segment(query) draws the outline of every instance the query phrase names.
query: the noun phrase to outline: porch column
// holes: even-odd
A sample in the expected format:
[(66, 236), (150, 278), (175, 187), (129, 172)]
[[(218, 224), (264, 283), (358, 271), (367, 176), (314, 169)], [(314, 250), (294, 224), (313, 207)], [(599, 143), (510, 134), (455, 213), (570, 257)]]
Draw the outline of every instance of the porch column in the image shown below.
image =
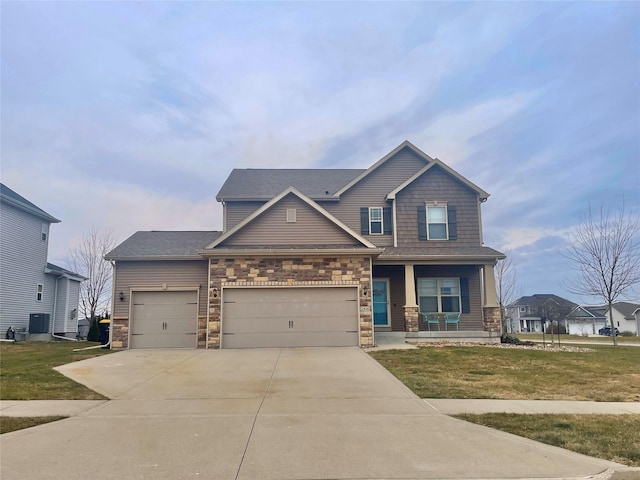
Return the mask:
[(496, 288), (494, 272), (494, 264), (485, 264), (483, 270), (484, 299), (483, 312), (483, 327), (485, 331), (498, 333), (502, 331), (500, 309), (497, 301)]
[(405, 303), (404, 308), (405, 330), (407, 332), (419, 332), (419, 308), (416, 301), (415, 285), (414, 264), (405, 264)]
[(484, 275), (483, 281), (485, 290), (484, 293), (484, 306), (493, 307), (498, 306), (496, 291), (496, 287), (494, 271), (494, 264), (485, 264), (483, 269)]

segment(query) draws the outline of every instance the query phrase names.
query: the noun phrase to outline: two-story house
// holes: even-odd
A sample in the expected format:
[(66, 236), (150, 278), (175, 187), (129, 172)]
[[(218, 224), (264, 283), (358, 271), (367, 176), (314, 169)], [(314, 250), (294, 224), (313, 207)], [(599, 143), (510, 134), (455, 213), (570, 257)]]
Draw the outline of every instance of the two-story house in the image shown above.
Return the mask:
[(550, 327), (555, 322), (560, 328), (561, 333), (566, 333), (566, 318), (578, 305), (571, 301), (558, 296), (554, 294), (536, 294), (521, 297), (506, 307), (509, 331), (514, 333), (527, 332), (542, 332), (545, 326)]
[[(461, 340), (497, 342), (500, 336), (500, 317), (495, 295), (494, 264), (505, 255), (482, 244), (481, 206), (490, 195), (438, 159), (433, 159), (406, 141), (367, 169), (233, 169), (217, 196), (224, 209), (223, 232), (137, 232), (105, 257), (114, 263), (112, 348), (171, 347), (199, 347), (216, 348), (371, 345), (390, 337), (406, 341)], [(433, 322), (425, 322), (427, 312)]]
[(33, 339), (38, 334), (44, 339), (49, 339), (51, 335), (76, 337), (77, 329), (80, 284), (85, 278), (78, 274), (57, 266), (48, 262), (48, 253), (50, 225), (60, 221), (3, 184), (0, 184), (0, 331), (4, 337), (8, 329), (13, 327), (19, 332), (28, 332)]

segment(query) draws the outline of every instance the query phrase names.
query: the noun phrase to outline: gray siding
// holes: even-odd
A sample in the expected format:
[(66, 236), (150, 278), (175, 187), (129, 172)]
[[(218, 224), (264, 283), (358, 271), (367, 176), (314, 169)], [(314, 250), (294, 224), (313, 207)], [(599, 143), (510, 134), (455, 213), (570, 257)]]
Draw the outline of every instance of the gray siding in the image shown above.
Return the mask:
[[(68, 308), (67, 313), (66, 332), (77, 332), (78, 328), (78, 320), (80, 315), (79, 306), (80, 289), (81, 283), (77, 281), (72, 280), (68, 280), (69, 284), (68, 289)], [(76, 314), (74, 319), (71, 319), (70, 314), (73, 309), (76, 309)], [(110, 305), (109, 308), (110, 311)]]
[[(416, 282), (418, 278), (431, 278), (435, 277), (439, 278), (446, 277), (467, 278), (469, 282), (469, 292), (470, 312), (461, 314), (459, 329), (471, 331), (475, 330), (479, 331), (483, 330), (481, 295), (480, 275), (478, 267), (474, 266), (435, 266), (417, 265), (414, 267)], [(426, 326), (420, 320), (419, 327), (422, 330), (427, 330)]]
[(250, 202), (228, 202), (224, 205), (225, 215), (225, 220), (224, 231), (230, 230), (232, 228), (262, 206), (265, 202), (252, 201)]
[[(57, 333), (66, 332), (66, 314), (68, 310), (68, 286), (69, 280), (65, 278), (60, 278), (57, 282), (57, 299), (55, 307), (55, 315), (53, 321), (54, 328), (52, 332)], [(55, 290), (55, 279), (54, 281), (54, 292)]]
[[(222, 243), (226, 246), (273, 245), (315, 245), (319, 244), (334, 245), (360, 245), (360, 243), (320, 213), (291, 193), (244, 227), (240, 231)], [(296, 209), (296, 222), (290, 224), (286, 220), (286, 209)]]
[[(382, 207), (391, 206), (391, 202), (385, 200), (385, 196), (426, 166), (426, 162), (406, 147), (342, 195), (340, 201), (336, 203), (322, 202), (322, 206), (356, 232), (360, 233), (360, 207)], [(365, 237), (377, 246), (393, 246), (393, 235), (370, 235)]]
[[(113, 292), (115, 296), (114, 307), (114, 317), (129, 317), (130, 288), (140, 289), (144, 288), (157, 289), (162, 288), (165, 283), (168, 290), (175, 287), (199, 285), (199, 316), (206, 316), (208, 273), (208, 260), (195, 260), (193, 261), (133, 261), (129, 262), (119, 261), (116, 266), (116, 275)], [(121, 302), (118, 297), (120, 291), (125, 292), (125, 301)]]
[[(398, 233), (398, 247), (425, 247), (432, 249), (465, 246), (477, 247), (481, 245), (479, 220), (478, 215), (478, 194), (437, 166), (430, 169), (396, 196), (396, 214)], [(420, 241), (418, 235), (418, 220), (417, 207), (431, 201), (446, 201), (448, 205), (455, 206), (457, 214), (457, 240), (445, 241)]]
[[(44, 272), (47, 260), (48, 242), (41, 239), (43, 220), (4, 203), (0, 203), (0, 333), (4, 334), (9, 326), (20, 328), (28, 327), (30, 313), (52, 313), (53, 306), (54, 284)], [(36, 302), (36, 286), (39, 282), (44, 285), (44, 296), (42, 302)]]

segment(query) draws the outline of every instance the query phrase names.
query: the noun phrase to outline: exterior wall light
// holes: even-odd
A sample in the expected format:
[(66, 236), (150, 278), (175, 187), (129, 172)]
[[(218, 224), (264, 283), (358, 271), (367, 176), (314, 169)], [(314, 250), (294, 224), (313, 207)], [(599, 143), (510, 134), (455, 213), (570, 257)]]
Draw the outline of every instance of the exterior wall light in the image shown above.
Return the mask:
[(121, 290), (119, 293), (119, 299), (122, 303), (124, 300), (124, 294)]

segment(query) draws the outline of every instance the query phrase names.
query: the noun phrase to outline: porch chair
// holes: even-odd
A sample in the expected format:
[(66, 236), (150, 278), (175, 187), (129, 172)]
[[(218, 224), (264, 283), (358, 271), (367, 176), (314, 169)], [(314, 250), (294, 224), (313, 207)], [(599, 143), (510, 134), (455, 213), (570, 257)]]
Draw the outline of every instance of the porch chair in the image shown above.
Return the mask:
[(431, 327), (431, 325), (436, 325), (439, 331), (440, 329), (439, 317), (437, 313), (423, 313), (423, 320), (427, 325), (428, 330), (430, 331)]
[(445, 329), (448, 330), (448, 325), (451, 324), (455, 324), (456, 328), (456, 330), (459, 330), (460, 314), (461, 313), (446, 313), (445, 316)]

